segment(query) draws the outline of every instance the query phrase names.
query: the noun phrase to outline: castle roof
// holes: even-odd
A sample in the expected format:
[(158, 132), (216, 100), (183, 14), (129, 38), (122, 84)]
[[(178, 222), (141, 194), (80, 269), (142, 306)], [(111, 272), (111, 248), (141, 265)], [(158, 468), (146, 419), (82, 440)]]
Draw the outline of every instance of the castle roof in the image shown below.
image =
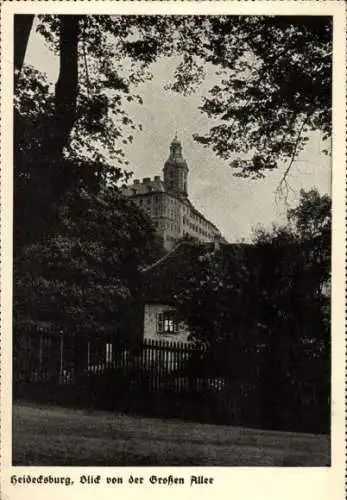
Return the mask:
[(142, 183), (139, 179), (135, 179), (131, 185), (125, 187), (122, 191), (124, 195), (129, 196), (145, 195), (145, 194), (157, 192), (166, 192), (165, 188), (164, 183), (159, 176), (155, 176), (154, 179), (147, 177), (142, 179)]

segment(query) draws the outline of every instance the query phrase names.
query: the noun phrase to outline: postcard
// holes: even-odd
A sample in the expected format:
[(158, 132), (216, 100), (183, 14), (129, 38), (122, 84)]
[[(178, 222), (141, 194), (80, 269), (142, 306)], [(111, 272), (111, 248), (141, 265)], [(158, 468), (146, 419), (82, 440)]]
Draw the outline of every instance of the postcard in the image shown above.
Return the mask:
[(118, 1), (4, 2), (1, 17), (2, 65), (1, 246), (1, 488), (4, 499), (77, 498), (211, 498), (340, 499), (344, 498), (345, 432), (345, 96), (345, 11), (342, 1)]

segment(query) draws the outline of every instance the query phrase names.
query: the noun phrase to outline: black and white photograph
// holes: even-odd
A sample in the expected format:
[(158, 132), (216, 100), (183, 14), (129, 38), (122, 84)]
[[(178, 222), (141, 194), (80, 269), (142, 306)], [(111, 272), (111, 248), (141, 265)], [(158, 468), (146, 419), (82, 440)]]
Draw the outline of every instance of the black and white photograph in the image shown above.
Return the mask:
[[(13, 467), (116, 467), (120, 476), (123, 467), (179, 467), (175, 482), (186, 467), (331, 467), (332, 392), (331, 321), (332, 271), (332, 186), (336, 157), (332, 155), (333, 15), (327, 15), (218, 14), (122, 14), (72, 13), (68, 11), (48, 14), (16, 13), (13, 17), (13, 226), (12, 296), (11, 453)], [(158, 481), (170, 485), (169, 476), (158, 472)], [(201, 484), (209, 480), (197, 475), (192, 483)], [(92, 484), (94, 476), (82, 476)]]

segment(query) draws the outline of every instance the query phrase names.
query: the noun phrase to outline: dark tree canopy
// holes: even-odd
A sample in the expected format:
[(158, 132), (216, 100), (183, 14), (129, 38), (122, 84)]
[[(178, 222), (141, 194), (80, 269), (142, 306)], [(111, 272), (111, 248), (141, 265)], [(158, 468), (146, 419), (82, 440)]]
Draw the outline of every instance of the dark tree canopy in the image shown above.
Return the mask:
[(48, 231), (52, 230), (57, 220), (57, 211), (61, 198), (71, 191), (77, 191), (83, 186), (87, 190), (98, 191), (107, 179), (108, 185), (115, 185), (127, 177), (122, 170), (120, 165), (107, 163), (101, 159), (95, 159), (76, 155), (68, 148), (64, 156), (58, 150), (50, 147), (57, 139), (57, 134), (55, 106), (55, 97), (51, 87), (44, 76), (33, 68), (26, 66), (22, 70), (16, 90), (14, 102), (14, 185), (15, 243), (20, 247), (27, 242), (32, 242), (40, 238)]
[(199, 245), (191, 245), (191, 251), (187, 253), (185, 263), (177, 270), (176, 289), (174, 295), (179, 317), (185, 321), (197, 340), (208, 344), (205, 358), (194, 368), (210, 373), (227, 375), (247, 394), (247, 384), (257, 385), (262, 417), (270, 428), (278, 428), (281, 414), (286, 407), (292, 413), (297, 395), (315, 385), (324, 417), (328, 422), (330, 355), (330, 300), (331, 246), (329, 198), (312, 191), (307, 193), (303, 192), (298, 207), (289, 213), (292, 225), (276, 228), (269, 232), (263, 230), (256, 233), (252, 244), (222, 245), (213, 252), (199, 250)]
[[(42, 16), (37, 27), (60, 57), (60, 75), (53, 93), (43, 76), (18, 62), (15, 101), (15, 219), (23, 242), (31, 245), (41, 240), (50, 228), (59, 228), (61, 208), (67, 196), (79, 196), (83, 188), (89, 195), (99, 193), (105, 185), (116, 184), (126, 163), (123, 146), (133, 140), (133, 135), (138, 128), (124, 108), (124, 102), (143, 102), (137, 88), (139, 84), (151, 78), (151, 64), (163, 56), (180, 55), (182, 59), (171, 85), (172, 90), (191, 92), (204, 76), (204, 66), (211, 65), (221, 79), (205, 98), (201, 110), (212, 118), (213, 126), (206, 137), (196, 136), (197, 140), (212, 148), (242, 175), (261, 176), (268, 169), (276, 168), (280, 161), (287, 159), (289, 169), (311, 132), (317, 129), (328, 137), (331, 129), (331, 19), (326, 17), (216, 16)], [(235, 269), (235, 276), (244, 282), (250, 270), (242, 267)], [(304, 231), (306, 217), (293, 213), (298, 229)], [(302, 203), (302, 214), (316, 200), (309, 196)], [(45, 219), (44, 230), (37, 232), (36, 221)], [(211, 260), (211, 277), (219, 264)], [(204, 285), (209, 286), (209, 280), (205, 277)], [(236, 293), (234, 285), (230, 282), (231, 289)]]
[[(75, 136), (88, 138), (84, 144), (90, 155), (100, 155), (89, 146), (99, 140), (122, 162), (122, 143), (132, 142), (133, 133), (129, 132), (123, 138), (119, 128), (120, 124), (127, 125), (135, 131), (137, 127), (123, 109), (122, 103), (126, 101), (143, 102), (136, 91), (137, 85), (151, 77), (151, 64), (163, 56), (181, 55), (181, 62), (169, 87), (179, 92), (192, 92), (203, 78), (207, 67), (216, 72), (219, 79), (202, 102), (201, 111), (211, 118), (211, 130), (204, 136), (197, 131), (196, 140), (212, 149), (235, 169), (235, 175), (258, 177), (277, 167), (280, 162), (287, 161), (287, 172), (307, 142), (311, 131), (320, 131), (325, 139), (329, 139), (331, 132), (332, 30), (332, 18), (325, 16), (79, 16), (78, 50), (79, 78), (76, 121), (72, 134), (72, 143)], [(54, 49), (58, 49), (61, 18), (57, 16), (42, 16), (38, 28)]]
[(294, 229), (301, 239), (319, 238), (317, 237), (326, 238), (327, 246), (326, 244), (328, 250), (330, 246), (331, 230), (331, 221), (332, 217), (331, 206), (331, 198), (327, 195), (320, 195), (318, 191), (314, 189), (308, 191), (300, 190), (301, 197), (298, 206), (288, 211), (288, 220), (294, 224)]
[[(240, 350), (265, 342), (262, 331), (267, 334), (275, 331), (277, 336), (282, 332), (295, 337), (297, 342), (305, 341), (314, 339), (320, 343), (330, 331), (326, 329), (329, 322), (329, 288), (331, 268), (331, 229), (330, 199), (327, 195), (320, 196), (315, 190), (302, 193), (298, 207), (288, 212), (288, 226), (276, 227), (271, 231), (259, 230), (255, 233), (253, 244), (242, 244), (222, 245), (220, 249), (214, 252), (207, 251), (201, 255), (201, 250), (192, 244), (192, 250), (187, 257), (188, 263), (178, 270), (177, 287), (175, 295), (176, 303), (181, 317), (185, 319), (196, 336), (211, 343), (233, 341), (236, 334)], [(260, 335), (257, 341), (255, 335)]]
[(332, 19), (328, 17), (283, 16), (271, 17), (251, 16), (212, 21), (212, 34), (206, 49), (205, 59), (222, 67), (223, 80), (213, 88), (205, 99), (201, 109), (217, 121), (206, 137), (197, 136), (197, 140), (212, 147), (218, 155), (228, 160), (236, 153), (252, 155), (249, 161), (232, 160), (230, 165), (242, 175), (261, 176), (266, 170), (276, 168), (280, 160), (288, 160), (288, 169), (306, 143), (310, 132), (319, 130), (327, 140), (331, 133), (332, 34)]
[(57, 138), (56, 131), (57, 117), (56, 97), (43, 75), (28, 67), (23, 67), (15, 93), (14, 176), (14, 325), (48, 325), (54, 329), (61, 329), (70, 334), (104, 334), (123, 336), (137, 334), (130, 327), (134, 302), (138, 300), (140, 289), (140, 269), (162, 255), (163, 247), (150, 220), (134, 205), (121, 196), (115, 184), (123, 177), (121, 167), (69, 154), (69, 147), (64, 155), (56, 149), (47, 153), (47, 146)]
[(71, 334), (77, 331), (102, 335), (106, 332), (120, 336), (135, 335), (129, 328), (134, 307), (140, 296), (141, 288), (140, 269), (162, 256), (162, 243), (158, 238), (149, 220), (135, 206), (109, 187), (95, 195), (89, 193), (83, 189), (78, 193), (69, 194), (59, 205), (58, 223), (53, 231), (42, 240), (28, 245), (16, 256), (14, 268), (14, 307), (16, 324), (43, 324), (67, 331)]

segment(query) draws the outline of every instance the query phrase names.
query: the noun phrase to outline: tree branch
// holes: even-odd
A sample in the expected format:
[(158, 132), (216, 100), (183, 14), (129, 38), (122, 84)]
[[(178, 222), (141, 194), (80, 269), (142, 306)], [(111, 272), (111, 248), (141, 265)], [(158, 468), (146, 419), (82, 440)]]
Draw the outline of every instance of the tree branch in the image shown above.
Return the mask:
[(296, 158), (297, 152), (301, 137), (303, 129), (306, 124), (308, 120), (308, 114), (306, 114), (306, 116), (302, 122), (295, 142), (293, 151), (287, 167), (281, 179), (277, 188), (276, 187), (276, 192), (280, 194), (283, 192), (283, 186), (286, 186), (288, 192), (288, 188), (287, 179), (288, 175)]

